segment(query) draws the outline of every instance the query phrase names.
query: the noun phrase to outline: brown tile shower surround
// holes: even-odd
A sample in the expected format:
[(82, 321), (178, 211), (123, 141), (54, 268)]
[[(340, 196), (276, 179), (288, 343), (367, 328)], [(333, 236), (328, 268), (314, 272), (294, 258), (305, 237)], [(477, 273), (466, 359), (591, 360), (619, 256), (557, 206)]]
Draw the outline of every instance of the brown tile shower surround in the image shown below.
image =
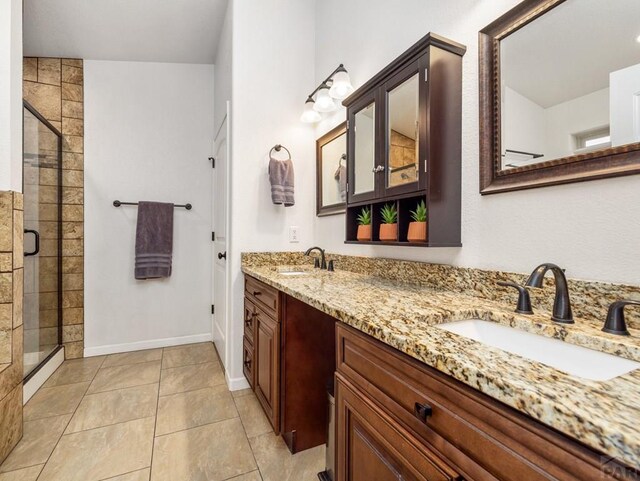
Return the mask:
[(24, 98), (63, 134), (62, 160), (63, 182), (62, 218), (63, 236), (62, 244), (63, 248), (62, 268), (63, 272), (63, 304), (62, 308), (63, 340), (66, 358), (70, 359), (82, 357), (84, 344), (83, 275), (84, 235), (83, 215), (84, 193), (83, 185), (84, 145), (83, 61), (79, 59), (37, 58), (24, 58), (23, 70), (24, 90)]
[[(517, 293), (497, 287), (496, 280), (524, 281), (526, 275), (414, 262), (327, 254), (335, 262), (336, 272), (314, 270), (302, 253), (248, 253), (242, 255), (242, 271), (294, 297), (468, 385), (600, 451), (636, 468), (640, 468), (640, 433), (637, 428), (637, 418), (640, 411), (640, 369), (607, 381), (596, 382), (576, 377), (550, 367), (435, 328), (436, 324), (449, 321), (480, 318), (640, 361), (640, 324), (637, 314), (628, 313), (630, 338), (601, 333), (608, 303), (621, 298), (640, 299), (640, 287), (574, 280), (569, 282), (576, 325), (562, 326), (549, 320), (554, 291), (552, 278), (541, 292), (532, 294), (535, 315), (524, 316), (514, 313)], [(302, 266), (312, 272), (308, 275), (288, 276), (278, 273), (280, 266)]]
[(22, 436), (22, 411), (23, 391), (22, 387), (23, 369), (23, 328), (22, 324), (23, 254), (22, 240), (23, 220), (23, 198), (21, 193), (11, 192), (0, 192), (0, 463), (6, 457)]

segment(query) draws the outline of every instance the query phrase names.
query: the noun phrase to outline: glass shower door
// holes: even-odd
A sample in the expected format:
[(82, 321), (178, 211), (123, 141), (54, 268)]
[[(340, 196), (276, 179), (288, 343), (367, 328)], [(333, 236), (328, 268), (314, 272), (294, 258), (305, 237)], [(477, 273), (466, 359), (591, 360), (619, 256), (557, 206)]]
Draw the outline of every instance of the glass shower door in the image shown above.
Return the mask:
[(23, 169), (24, 218), (24, 374), (26, 379), (36, 372), (38, 368), (61, 347), (61, 281), (62, 277), (61, 264), (61, 134), (33, 108), (25, 101), (24, 110)]

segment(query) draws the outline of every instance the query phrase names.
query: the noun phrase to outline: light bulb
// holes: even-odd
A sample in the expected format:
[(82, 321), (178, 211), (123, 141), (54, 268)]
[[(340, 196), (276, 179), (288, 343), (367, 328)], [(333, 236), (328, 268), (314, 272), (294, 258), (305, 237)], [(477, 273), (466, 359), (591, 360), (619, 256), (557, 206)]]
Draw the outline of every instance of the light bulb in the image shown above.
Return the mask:
[(305, 103), (304, 110), (301, 116), (300, 120), (305, 123), (313, 123), (317, 122), (321, 120), (321, 115), (314, 110), (314, 100), (309, 96)]
[(318, 91), (315, 103), (313, 108), (318, 112), (331, 112), (337, 109), (334, 101), (329, 94), (329, 89), (326, 83), (323, 83)]
[(329, 93), (332, 97), (338, 100), (342, 100), (349, 96), (354, 90), (350, 80), (349, 74), (342, 66), (336, 73), (333, 77), (333, 82), (331, 87)]

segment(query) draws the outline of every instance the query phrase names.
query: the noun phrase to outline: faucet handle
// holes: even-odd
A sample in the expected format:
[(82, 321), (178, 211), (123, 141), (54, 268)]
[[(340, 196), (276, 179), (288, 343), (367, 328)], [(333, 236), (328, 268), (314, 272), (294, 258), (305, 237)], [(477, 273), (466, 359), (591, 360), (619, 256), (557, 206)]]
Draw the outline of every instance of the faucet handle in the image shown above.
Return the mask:
[(318, 257), (314, 257), (314, 268), (320, 268), (320, 261)]
[(624, 313), (624, 307), (628, 305), (640, 306), (640, 301), (632, 300), (620, 300), (611, 303), (609, 307), (605, 324), (602, 331), (607, 333), (626, 336), (631, 335), (627, 329)]
[(519, 294), (517, 306), (515, 312), (521, 314), (526, 314), (528, 315), (533, 314), (529, 293), (526, 288), (514, 282), (510, 282), (498, 281), (497, 284), (504, 287), (511, 287), (517, 289)]

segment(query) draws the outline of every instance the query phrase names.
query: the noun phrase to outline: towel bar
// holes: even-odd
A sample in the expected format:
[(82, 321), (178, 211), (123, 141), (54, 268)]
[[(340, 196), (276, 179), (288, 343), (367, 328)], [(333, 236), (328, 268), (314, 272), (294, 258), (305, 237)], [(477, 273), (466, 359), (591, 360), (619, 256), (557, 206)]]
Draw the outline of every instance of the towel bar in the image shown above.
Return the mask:
[[(122, 202), (118, 200), (114, 200), (112, 204), (116, 207), (120, 207), (122, 205), (138, 205), (138, 202)], [(174, 207), (179, 208), (184, 208), (187, 210), (191, 210), (192, 208), (192, 204), (188, 203), (186, 204), (174, 204)]]

